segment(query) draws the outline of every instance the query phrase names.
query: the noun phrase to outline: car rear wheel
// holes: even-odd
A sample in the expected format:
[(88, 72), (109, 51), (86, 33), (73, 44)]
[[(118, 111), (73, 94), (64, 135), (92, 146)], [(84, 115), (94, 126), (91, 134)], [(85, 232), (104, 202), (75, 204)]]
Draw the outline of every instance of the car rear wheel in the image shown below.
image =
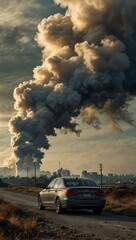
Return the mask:
[(100, 215), (102, 212), (103, 208), (99, 207), (97, 207), (93, 209), (93, 213), (96, 215)]
[(63, 211), (60, 199), (58, 197), (56, 200), (56, 213), (58, 214), (62, 214), (63, 212)]
[(38, 209), (40, 210), (44, 210), (45, 208), (42, 203), (41, 197), (39, 195), (38, 200)]

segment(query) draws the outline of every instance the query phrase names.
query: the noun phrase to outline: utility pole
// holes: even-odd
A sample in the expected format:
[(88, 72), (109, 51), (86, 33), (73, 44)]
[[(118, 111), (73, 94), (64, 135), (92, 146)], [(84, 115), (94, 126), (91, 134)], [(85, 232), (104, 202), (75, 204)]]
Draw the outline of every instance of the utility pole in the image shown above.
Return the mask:
[(36, 172), (37, 168), (36, 170), (37, 165), (36, 167), (37, 161), (35, 158), (33, 162), (34, 164), (34, 174), (35, 184), (36, 186), (37, 180)]
[(103, 186), (102, 177), (103, 179), (103, 166), (101, 162), (100, 164), (100, 177), (101, 181), (100, 179), (101, 185), (101, 190)]
[(29, 167), (26, 168), (27, 172), (27, 186), (28, 184), (28, 180), (29, 174), (28, 176), (29, 168)]

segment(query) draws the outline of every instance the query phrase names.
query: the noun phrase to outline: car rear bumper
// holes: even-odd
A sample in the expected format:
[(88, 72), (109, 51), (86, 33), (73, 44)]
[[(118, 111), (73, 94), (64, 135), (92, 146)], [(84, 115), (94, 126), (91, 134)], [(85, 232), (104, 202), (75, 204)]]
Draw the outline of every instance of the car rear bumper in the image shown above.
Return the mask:
[(84, 201), (80, 200), (67, 199), (63, 199), (61, 203), (63, 208), (66, 209), (93, 209), (95, 207), (99, 207), (104, 208), (106, 200), (96, 200), (98, 201), (94, 200), (96, 201), (91, 200), (93, 201), (88, 200)]

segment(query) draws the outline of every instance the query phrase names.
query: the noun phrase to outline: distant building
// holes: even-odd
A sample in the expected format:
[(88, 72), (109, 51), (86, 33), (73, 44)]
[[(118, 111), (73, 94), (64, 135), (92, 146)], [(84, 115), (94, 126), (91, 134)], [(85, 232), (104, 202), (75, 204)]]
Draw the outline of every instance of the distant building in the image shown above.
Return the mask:
[(61, 168), (58, 170), (58, 175), (62, 177), (67, 176), (71, 176), (71, 174), (70, 170), (65, 169)]
[(16, 171), (15, 168), (1, 167), (0, 170), (0, 177), (4, 177), (15, 176)]
[(96, 172), (87, 172), (85, 169), (84, 171), (83, 169), (82, 174), (81, 176), (86, 178), (90, 178), (91, 179), (97, 183), (101, 182), (100, 181), (100, 175)]
[(81, 176), (86, 178), (90, 178), (90, 173), (85, 170), (83, 170)]
[(72, 177), (80, 178), (80, 175), (78, 174), (72, 174)]
[(91, 172), (90, 174), (90, 178), (97, 183), (100, 182), (100, 175), (96, 172)]

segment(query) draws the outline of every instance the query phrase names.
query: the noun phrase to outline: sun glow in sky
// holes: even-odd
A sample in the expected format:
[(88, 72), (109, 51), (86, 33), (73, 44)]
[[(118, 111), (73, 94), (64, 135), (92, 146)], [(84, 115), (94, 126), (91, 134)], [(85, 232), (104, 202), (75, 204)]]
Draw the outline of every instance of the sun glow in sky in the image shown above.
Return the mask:
[[(35, 36), (37, 32), (37, 27), (41, 20), (44, 18), (59, 12), (65, 12), (51, 1), (46, 0), (25, 0), (21, 1), (17, 0), (0, 0), (0, 51), (1, 55), (0, 62), (0, 134), (0, 168), (4, 164), (14, 161), (13, 150), (10, 144), (10, 140), (11, 136), (9, 132), (8, 125), (9, 119), (15, 115), (13, 92), (16, 87), (21, 83), (29, 80), (33, 78), (33, 68), (41, 64), (42, 55), (41, 50), (35, 40)], [(45, 151), (45, 155), (43, 161), (42, 170), (55, 171), (59, 168), (59, 162), (64, 169), (68, 169), (73, 173), (81, 173), (84, 169), (90, 172), (99, 171), (99, 164), (103, 162), (103, 170), (105, 174), (110, 172), (115, 173), (129, 173), (136, 174), (136, 128), (125, 123), (121, 123), (123, 133), (112, 130), (109, 123), (106, 119), (102, 118), (103, 125), (101, 129), (99, 130), (94, 129), (93, 127), (82, 122), (80, 117), (78, 117), (79, 128), (83, 131), (82, 132), (79, 138), (73, 133), (62, 134), (64, 133), (57, 131), (57, 137), (49, 137), (50, 144), (51, 146), (49, 150)], [(133, 118), (136, 119), (136, 101), (132, 100), (129, 112), (133, 112)]]

